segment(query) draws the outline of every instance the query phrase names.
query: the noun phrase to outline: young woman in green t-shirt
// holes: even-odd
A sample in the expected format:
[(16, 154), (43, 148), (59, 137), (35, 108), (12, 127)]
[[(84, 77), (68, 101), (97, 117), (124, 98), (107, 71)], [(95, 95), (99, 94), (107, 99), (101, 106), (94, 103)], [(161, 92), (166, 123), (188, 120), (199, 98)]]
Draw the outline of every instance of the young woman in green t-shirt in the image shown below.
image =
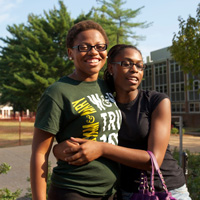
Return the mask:
[[(38, 105), (36, 117), (32, 147), (31, 164), (31, 187), (33, 200), (46, 200), (47, 179), (48, 169), (48, 158), (54, 139), (59, 143), (72, 137), (76, 137), (83, 138), (95, 141), (102, 141), (111, 143), (117, 145), (117, 138), (121, 123), (121, 113), (116, 105), (114, 98), (103, 80), (98, 80), (99, 72), (106, 63), (108, 39), (104, 30), (99, 24), (89, 20), (85, 20), (76, 24), (69, 30), (67, 38), (67, 47), (69, 60), (73, 61), (75, 69), (70, 75), (63, 77), (48, 88), (42, 96)], [(57, 165), (53, 170), (50, 189), (48, 196), (48, 200), (99, 200), (103, 199), (108, 200), (112, 199), (116, 190), (118, 171), (118, 163), (105, 158), (101, 157), (85, 165), (81, 166), (74, 166), (58, 159)]]

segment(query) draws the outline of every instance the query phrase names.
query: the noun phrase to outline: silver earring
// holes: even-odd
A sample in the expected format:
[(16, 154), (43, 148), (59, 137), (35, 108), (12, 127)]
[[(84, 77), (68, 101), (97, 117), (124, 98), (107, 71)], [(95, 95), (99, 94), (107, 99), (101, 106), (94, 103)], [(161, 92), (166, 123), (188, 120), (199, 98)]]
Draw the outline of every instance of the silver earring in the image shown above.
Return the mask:
[(108, 56), (105, 57), (108, 58)]
[(72, 57), (69, 57), (69, 60), (72, 60)]
[(111, 76), (114, 74), (110, 73)]

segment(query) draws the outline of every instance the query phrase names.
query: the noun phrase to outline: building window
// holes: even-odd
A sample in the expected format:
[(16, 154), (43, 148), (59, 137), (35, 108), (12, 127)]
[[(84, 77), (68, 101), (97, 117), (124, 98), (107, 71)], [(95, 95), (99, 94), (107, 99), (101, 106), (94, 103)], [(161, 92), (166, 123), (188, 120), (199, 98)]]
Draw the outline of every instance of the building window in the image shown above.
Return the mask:
[(200, 101), (200, 80), (195, 80), (195, 78), (200, 79), (197, 77), (191, 76), (191, 74), (188, 75), (188, 80), (190, 77), (190, 80), (194, 80), (193, 83), (193, 85), (191, 89), (189, 90), (188, 91), (188, 100), (191, 101)]
[(167, 87), (168, 86), (164, 85), (164, 93), (167, 93)]
[(166, 94), (168, 93), (167, 88), (167, 71), (166, 62), (163, 62), (155, 64), (155, 87), (156, 91), (163, 93), (167, 93)]
[(170, 85), (171, 89), (171, 101), (183, 101), (185, 100), (185, 96), (184, 85), (183, 83), (175, 83)]
[(185, 83), (181, 83), (180, 88), (180, 89), (183, 93), (185, 91), (184, 84)]
[(167, 73), (167, 69), (166, 66), (163, 66), (163, 73), (166, 74)]
[(176, 85), (176, 92), (179, 92), (180, 91), (180, 87), (179, 86), (181, 85), (177, 84)]
[(170, 65), (171, 71), (172, 72), (174, 72), (174, 65), (172, 64)]
[(175, 91), (175, 85), (173, 83), (171, 86), (171, 92), (174, 93)]
[(191, 103), (190, 102), (189, 107), (190, 112), (194, 112), (194, 105), (195, 104)]
[(199, 112), (200, 110), (200, 104), (198, 103), (196, 103), (195, 106), (194, 110), (195, 108), (195, 112)]
[(194, 96), (193, 91), (189, 91), (189, 99), (190, 101), (194, 100)]
[(176, 73), (171, 73), (170, 79), (171, 77), (171, 83), (174, 83), (175, 81), (175, 75), (174, 74)]
[(184, 82), (184, 74), (182, 70), (180, 73), (180, 81), (183, 82)]
[(143, 79), (141, 85), (142, 89), (147, 90), (152, 90), (152, 70), (151, 65), (148, 65), (145, 70), (144, 73)]
[(194, 81), (194, 90), (198, 91), (199, 87), (199, 81)]
[(155, 74), (158, 75), (159, 75), (158, 71), (159, 73), (157, 66), (155, 69)]
[(190, 103), (189, 106), (189, 112), (192, 113), (200, 113), (200, 103), (198, 102), (194, 103)]
[(175, 68), (176, 72), (179, 72), (180, 70), (179, 65), (177, 64), (175, 64)]
[(185, 101), (185, 92), (184, 87), (185, 89), (184, 79), (184, 75), (183, 71), (182, 71), (180, 66), (174, 61), (170, 61), (170, 87), (171, 101), (175, 102), (178, 101)]
[(172, 113), (174, 113), (176, 111), (175, 104), (172, 104)]
[(185, 105), (184, 103), (172, 103), (172, 113), (185, 113), (186, 112)]

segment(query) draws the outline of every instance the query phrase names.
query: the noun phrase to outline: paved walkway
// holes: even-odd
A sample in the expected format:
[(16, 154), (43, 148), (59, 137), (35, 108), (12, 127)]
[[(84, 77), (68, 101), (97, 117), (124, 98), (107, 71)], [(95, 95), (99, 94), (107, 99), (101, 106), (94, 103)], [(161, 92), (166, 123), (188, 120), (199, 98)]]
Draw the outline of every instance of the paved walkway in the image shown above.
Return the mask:
[[(198, 133), (192, 135), (190, 134), (184, 135), (182, 139), (183, 143), (182, 148), (183, 146), (183, 150), (184, 150), (188, 149), (190, 152), (195, 153), (200, 153), (200, 134)], [(179, 135), (172, 135), (170, 138), (170, 143), (169, 141), (172, 150), (173, 148), (174, 150), (174, 146), (175, 147), (179, 148), (180, 140)]]
[[(24, 200), (23, 196), (27, 193), (27, 188), (29, 188), (31, 184), (27, 181), (27, 177), (30, 177), (29, 172), (29, 166), (31, 151), (31, 147), (32, 146), (28, 145), (27, 146), (23, 146), (4, 148), (0, 148), (0, 163), (4, 162), (8, 164), (12, 167), (8, 174), (1, 174), (0, 177), (0, 188), (7, 188), (13, 192), (17, 190), (18, 189), (23, 189), (19, 199), (17, 200)], [(184, 135), (183, 138), (183, 149), (187, 149), (191, 152), (196, 152), (200, 153), (200, 135), (196, 136), (190, 135)], [(170, 139), (170, 144), (172, 149), (175, 147), (179, 148), (179, 136), (176, 136), (172, 135)], [(51, 152), (50, 156), (50, 160), (52, 164), (52, 166), (55, 166), (56, 162), (55, 158), (53, 156)]]
[[(25, 196), (27, 192), (27, 188), (30, 188), (30, 182), (27, 181), (27, 178), (30, 177), (29, 170), (30, 164), (31, 149), (31, 145), (26, 145), (28, 146), (21, 146), (5, 148), (0, 148), (0, 163), (4, 163), (4, 162), (10, 165), (11, 166), (11, 170), (6, 174), (1, 174), (0, 177), (0, 188), (7, 188), (13, 192), (17, 190), (17, 189), (21, 189), (23, 190), (20, 196), (21, 197)], [(50, 155), (50, 159), (49, 159), (52, 164), (52, 166), (55, 166), (56, 162), (56, 161), (51, 151)], [(26, 198), (18, 198), (18, 200), (23, 200)]]

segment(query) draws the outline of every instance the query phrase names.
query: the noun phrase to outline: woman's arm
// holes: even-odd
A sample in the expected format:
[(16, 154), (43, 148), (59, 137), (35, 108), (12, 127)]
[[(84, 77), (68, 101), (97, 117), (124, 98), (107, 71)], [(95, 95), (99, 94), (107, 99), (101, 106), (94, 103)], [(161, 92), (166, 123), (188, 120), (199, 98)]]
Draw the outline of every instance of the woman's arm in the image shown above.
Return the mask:
[(166, 98), (162, 100), (154, 111), (153, 111), (151, 119), (151, 127), (149, 136), (148, 141), (148, 150), (152, 151), (154, 154), (156, 158), (159, 165), (160, 166), (162, 164), (167, 147), (169, 143), (170, 136), (171, 130), (171, 104), (170, 100)]
[[(160, 166), (162, 164), (170, 138), (171, 120), (171, 104), (169, 99), (167, 98), (166, 98), (161, 101), (153, 112), (151, 118), (151, 127), (148, 139), (148, 147), (147, 149), (153, 152), (156, 158), (159, 165)], [(150, 159), (150, 157), (146, 151), (126, 148), (117, 146), (112, 146), (108, 144), (105, 144), (103, 148), (102, 146), (102, 152), (103, 150), (102, 156), (106, 157), (113, 160), (121, 163), (128, 166), (141, 169), (148, 170), (151, 168)]]
[[(63, 147), (64, 153), (74, 153), (74, 155), (67, 157), (63, 156), (64, 160), (68, 162), (73, 165), (81, 165), (91, 161), (98, 158), (98, 157), (102, 156), (125, 165), (132, 167), (146, 170), (150, 170), (151, 167), (150, 158), (147, 152), (143, 150), (132, 149), (101, 142), (96, 142), (88, 140), (80, 139), (76, 138), (72, 138), (73, 142), (77, 142), (81, 145), (77, 146), (69, 147), (68, 148), (66, 142), (63, 143)], [(153, 112), (151, 119), (151, 127), (148, 142), (148, 150), (152, 151), (156, 157), (159, 167), (162, 163), (170, 137), (171, 117), (171, 108), (169, 99), (163, 99), (159, 104)], [(53, 153), (57, 156), (56, 150), (56, 146)], [(64, 145), (66, 148), (65, 150)]]
[(47, 132), (41, 130), (35, 127), (32, 145), (32, 152), (30, 166), (30, 167), (31, 187), (33, 200), (46, 200), (46, 188), (48, 169), (48, 159), (49, 155), (52, 145), (54, 137), (53, 135)]
[[(122, 147), (107, 143), (77, 138), (71, 138), (72, 141), (79, 143), (79, 145), (69, 146), (69, 142), (67, 141), (62, 142), (62, 148), (60, 145), (61, 143), (54, 146), (54, 154), (57, 158), (65, 161), (73, 165), (82, 165), (94, 160), (102, 156), (112, 160), (128, 166), (142, 169), (149, 170), (151, 165), (150, 164), (150, 159), (149, 154), (145, 151)], [(69, 156), (68, 153), (73, 153), (73, 155)]]

